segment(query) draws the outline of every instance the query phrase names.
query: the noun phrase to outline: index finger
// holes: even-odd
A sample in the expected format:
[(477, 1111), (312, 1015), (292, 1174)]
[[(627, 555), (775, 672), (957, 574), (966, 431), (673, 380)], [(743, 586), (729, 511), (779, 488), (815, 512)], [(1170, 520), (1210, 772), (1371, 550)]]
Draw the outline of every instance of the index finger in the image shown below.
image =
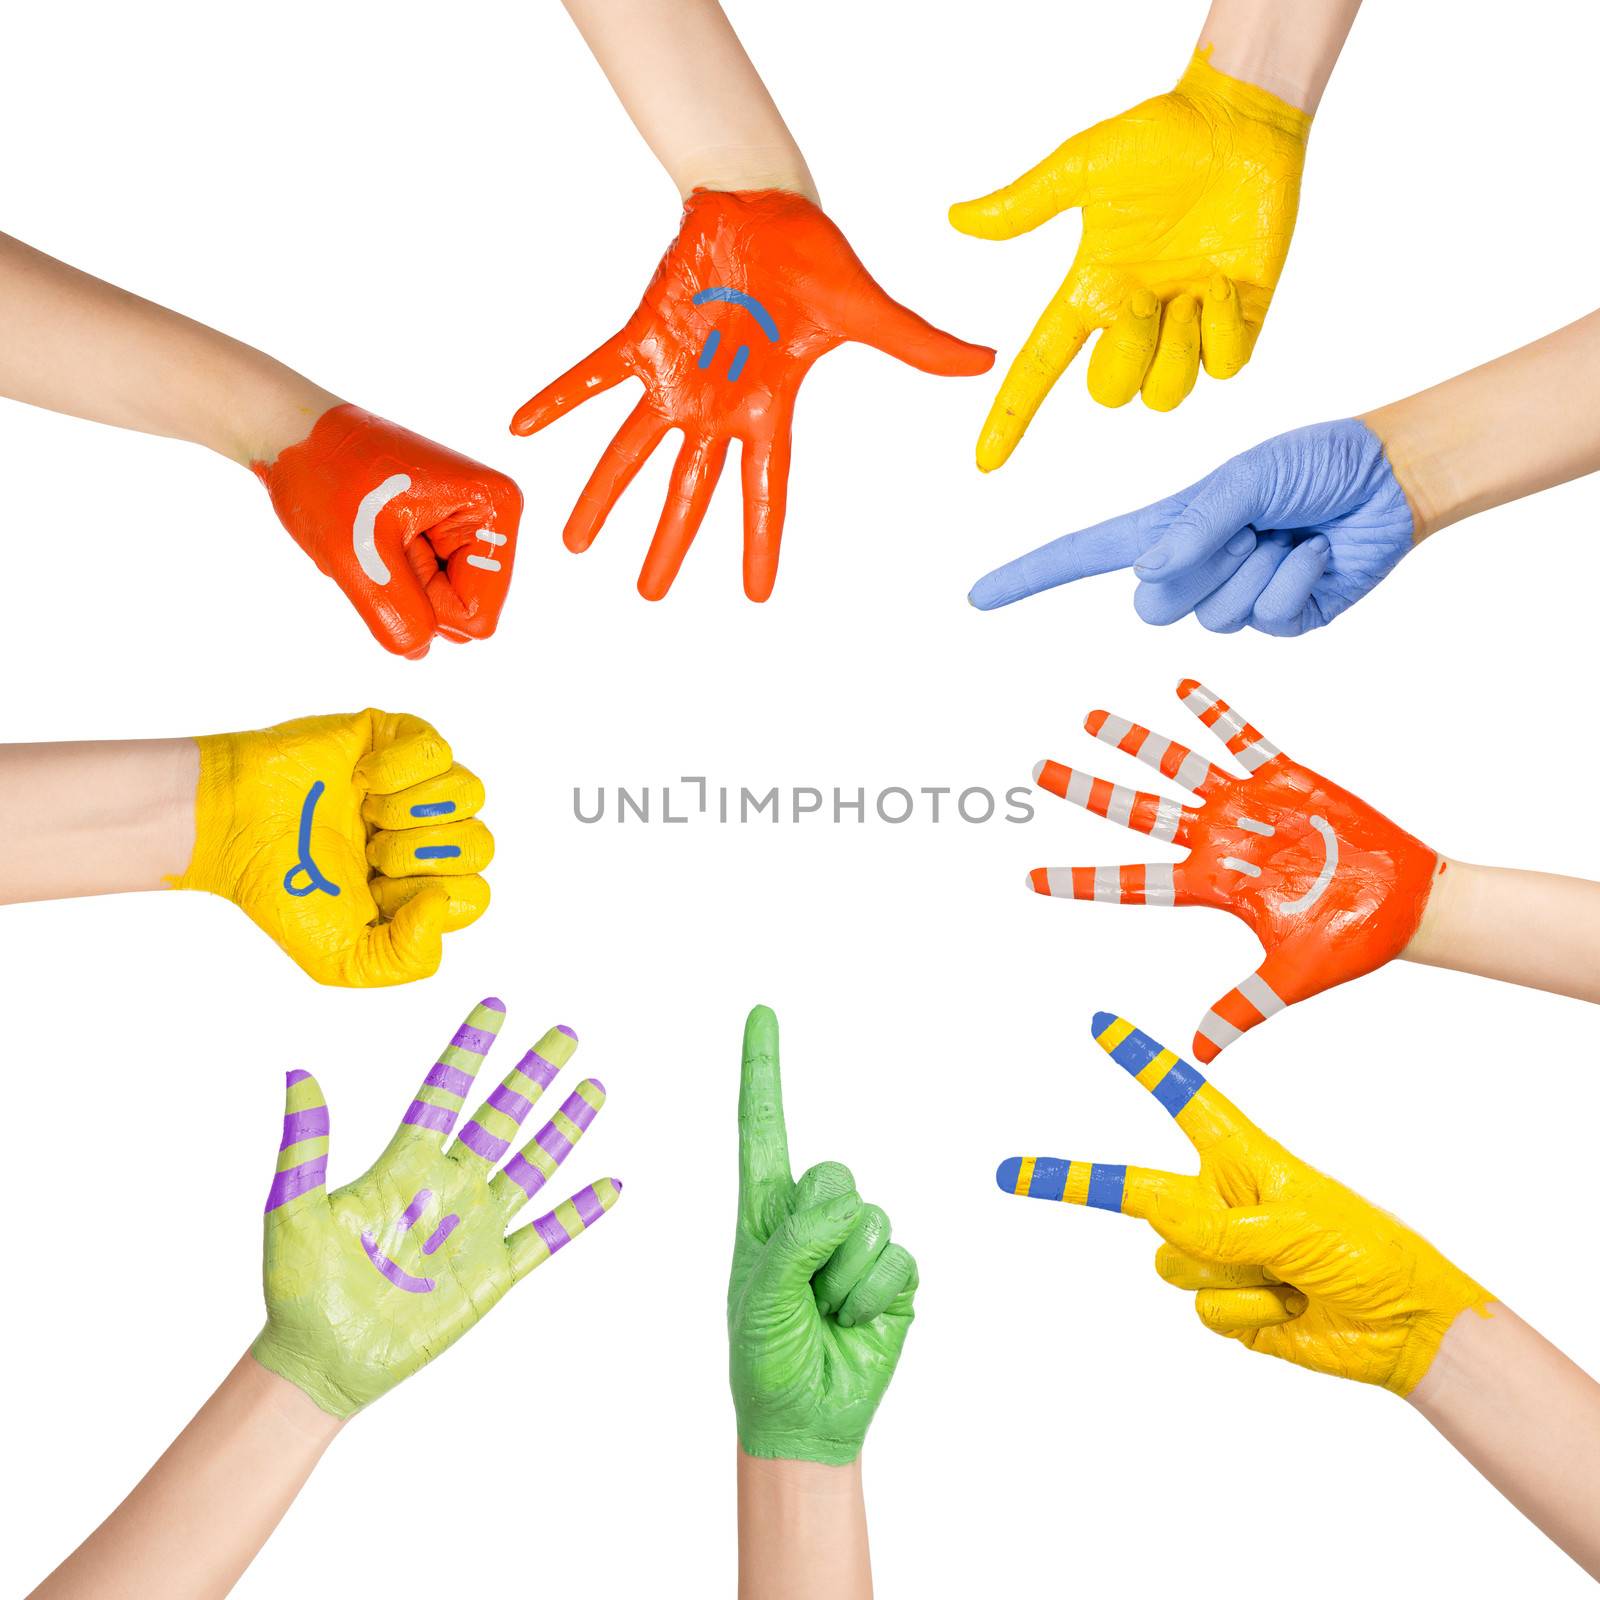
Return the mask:
[(491, 996), (475, 1006), (427, 1074), (403, 1118), (396, 1138), (410, 1137), (410, 1128), (434, 1135), (441, 1150), (444, 1139), (453, 1131), (465, 1098), (470, 1091), (483, 1060), (505, 1020), (504, 1002)]
[(974, 585), (967, 598), (975, 608), (987, 611), (1082, 578), (1104, 574), (1131, 566), (1161, 531), (1174, 499), (1170, 498), (1058, 538), (988, 573)]
[(392, 794), (449, 772), (454, 760), (448, 743), (425, 719), (409, 713), (391, 713), (374, 710), (367, 712), (372, 720), (371, 748), (357, 763), (354, 774), (357, 784), (371, 793)]
[(744, 1031), (739, 1112), (740, 1144), (740, 1211), (748, 1215), (776, 1187), (788, 1188), (792, 1181), (782, 1103), (778, 1022), (771, 1008), (759, 1004), (749, 1014)]
[(1107, 1012), (1096, 1013), (1091, 1028), (1097, 1043), (1169, 1112), (1196, 1150), (1202, 1153), (1226, 1138), (1250, 1125), (1248, 1119), (1210, 1084), (1199, 1070), (1126, 1020)]

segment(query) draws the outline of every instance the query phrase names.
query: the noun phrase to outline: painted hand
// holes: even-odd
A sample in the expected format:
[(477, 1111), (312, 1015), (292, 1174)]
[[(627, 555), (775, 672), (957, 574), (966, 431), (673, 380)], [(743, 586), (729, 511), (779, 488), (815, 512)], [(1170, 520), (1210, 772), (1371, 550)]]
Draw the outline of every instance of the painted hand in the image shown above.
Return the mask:
[(1195, 56), (1176, 89), (1076, 135), (1010, 186), (950, 209), (950, 221), (961, 232), (993, 240), (1015, 239), (1069, 208), (1082, 207), (1084, 231), (1071, 270), (1008, 372), (979, 438), (976, 463), (987, 472), (1005, 463), (1055, 382), (1093, 331), (1104, 330), (1089, 361), (1088, 390), (1101, 405), (1120, 406), (1139, 393), (1153, 410), (1171, 410), (1191, 392), (1201, 361), (1212, 378), (1230, 378), (1248, 362), (1286, 258), (1295, 221), (1310, 117), (1264, 91), (1212, 69), (1203, 53)]
[(502, 1002), (489, 998), (476, 1007), (428, 1074), (389, 1145), (366, 1175), (330, 1194), (325, 1185), (330, 1114), (314, 1076), (300, 1070), (288, 1074), (285, 1118), (277, 1170), (266, 1205), (264, 1275), (268, 1322), (251, 1349), (259, 1363), (301, 1388), (324, 1412), (347, 1418), (420, 1369), (482, 1318), (508, 1290), (592, 1225), (617, 1201), (622, 1185), (602, 1178), (507, 1237), (505, 1225), (543, 1186), (604, 1105), (605, 1091), (596, 1080), (583, 1080), (527, 1146), (496, 1170), (529, 1111), (577, 1047), (569, 1029), (551, 1029), (489, 1096), (446, 1149), (446, 1143), (481, 1063), (505, 1018)]
[(434, 634), (456, 642), (488, 638), (495, 630), (510, 581), (523, 498), (515, 483), (503, 474), (354, 406), (340, 405), (323, 414), (305, 440), (282, 451), (274, 461), (250, 464), (269, 492), (280, 521), (326, 576), (338, 583), (380, 644), (394, 653), (417, 659), (426, 654)]
[(704, 517), (732, 440), (740, 440), (744, 501), (744, 589), (750, 600), (765, 601), (774, 587), (786, 502), (792, 412), (799, 385), (816, 359), (848, 340), (867, 343), (924, 372), (950, 376), (984, 373), (995, 353), (942, 332), (884, 294), (834, 224), (811, 201), (785, 191), (722, 192), (696, 190), (687, 201), (679, 234), (663, 258), (633, 315), (617, 334), (519, 408), (511, 424), (514, 433), (531, 435), (593, 396), (635, 376), (646, 391), (606, 450), (566, 523), (565, 544), (576, 553), (588, 549), (618, 498), (668, 431), (678, 427), (684, 435), (661, 518), (639, 577), (638, 591), (652, 601), (667, 594)]
[(1207, 1063), (1227, 1045), (1284, 1007), (1372, 971), (1402, 953), (1418, 926), (1436, 873), (1445, 869), (1437, 854), (1357, 797), (1286, 756), (1205, 687), (1187, 679), (1176, 690), (1186, 707), (1220, 738), (1250, 776), (1238, 779), (1177, 743), (1101, 710), (1085, 720), (1086, 731), (1137, 758), (1201, 798), (1197, 806), (1130, 789), (1047, 760), (1034, 770), (1041, 787), (1134, 830), (1190, 850), (1180, 863), (1034, 869), (1027, 880), (1036, 892), (1065, 898), (1142, 905), (1205, 905), (1228, 911), (1251, 926), (1267, 952), (1258, 970), (1218, 1000), (1199, 1025), (1192, 1048)]
[(740, 1199), (728, 1301), (730, 1377), (741, 1445), (752, 1456), (843, 1465), (854, 1460), (892, 1376), (912, 1321), (918, 1269), (910, 1253), (890, 1239), (889, 1219), (879, 1207), (862, 1204), (849, 1169), (832, 1161), (815, 1166), (792, 1180), (782, 1106), (777, 1019), (767, 1007), (757, 1006), (746, 1021), (740, 1099)]
[(1274, 636), (1294, 636), (1325, 625), (1377, 586), (1413, 546), (1413, 513), (1377, 436), (1360, 420), (1350, 419), (1295, 430), (1258, 444), (1177, 495), (1046, 544), (982, 577), (968, 595), (973, 606), (988, 611), (1057, 586), (1132, 566), (1138, 581), (1134, 607), (1145, 622), (1165, 626), (1191, 613), (1210, 631), (1230, 634), (1248, 626)]
[(438, 970), (443, 935), (476, 921), (488, 904), (489, 890), (480, 874), (493, 856), (493, 836), (476, 816), (485, 796), (479, 778), (454, 762), (449, 746), (431, 726), (413, 715), (369, 711), (305, 718), (260, 731), (201, 737), (194, 854), (184, 875), (172, 887), (212, 892), (236, 903), (311, 976), (323, 984), (370, 987), (410, 982)]
[(1098, 1043), (1170, 1113), (1201, 1157), (1198, 1176), (1049, 1157), (1010, 1157), (997, 1168), (997, 1183), (1007, 1193), (1097, 1207), (1145, 1219), (1165, 1241), (1156, 1254), (1156, 1270), (1169, 1284), (1195, 1292), (1196, 1311), (1206, 1326), (1251, 1348), (1320, 1373), (1380, 1385), (1405, 1396), (1425, 1374), (1452, 1322), (1467, 1309), (1485, 1316), (1492, 1297), (1401, 1222), (1305, 1163), (1262, 1132), (1190, 1065), (1121, 1018), (1099, 1012), (1091, 1024)]

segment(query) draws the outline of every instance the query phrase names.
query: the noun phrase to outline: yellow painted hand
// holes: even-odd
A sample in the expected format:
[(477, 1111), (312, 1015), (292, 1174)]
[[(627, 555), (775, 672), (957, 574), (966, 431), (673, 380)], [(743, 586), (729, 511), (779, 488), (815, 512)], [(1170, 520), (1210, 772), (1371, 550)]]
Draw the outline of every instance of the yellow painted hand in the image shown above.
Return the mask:
[(404, 983), (431, 975), (440, 963), (442, 935), (473, 922), (487, 906), (490, 891), (480, 874), (493, 855), (493, 837), (476, 815), (484, 800), (483, 783), (455, 762), (447, 742), (420, 717), (370, 710), (357, 713), (303, 718), (265, 730), (201, 737), (194, 857), (174, 887), (210, 891), (236, 903), (312, 977), (325, 984), (366, 987)]
[(1484, 1315), (1492, 1296), (1403, 1223), (1296, 1157), (1260, 1130), (1193, 1067), (1124, 1020), (1101, 1012), (1092, 1023), (1097, 1043), (1168, 1110), (1200, 1155), (1200, 1173), (1193, 1177), (1134, 1167), (1039, 1157), (1011, 1157), (998, 1168), (997, 1182), (1008, 1193), (1106, 1208), (1146, 1220), (1165, 1241), (1156, 1254), (1156, 1270), (1168, 1283), (1195, 1292), (1196, 1310), (1206, 1326), (1251, 1348), (1316, 1371), (1408, 1394), (1428, 1369), (1449, 1326), (1468, 1308)]
[(1069, 208), (1082, 207), (1083, 232), (1073, 266), (1001, 385), (978, 442), (977, 465), (986, 472), (1004, 464), (1055, 382), (1092, 332), (1104, 329), (1089, 362), (1088, 385), (1094, 400), (1118, 407), (1139, 393), (1153, 410), (1172, 410), (1191, 392), (1201, 361), (1212, 378), (1230, 378), (1247, 363), (1286, 258), (1296, 216), (1310, 116), (1261, 89), (1216, 71), (1199, 52), (1175, 89), (1076, 135), (1018, 180), (986, 197), (952, 206), (949, 220), (962, 232), (989, 239), (1013, 239)]

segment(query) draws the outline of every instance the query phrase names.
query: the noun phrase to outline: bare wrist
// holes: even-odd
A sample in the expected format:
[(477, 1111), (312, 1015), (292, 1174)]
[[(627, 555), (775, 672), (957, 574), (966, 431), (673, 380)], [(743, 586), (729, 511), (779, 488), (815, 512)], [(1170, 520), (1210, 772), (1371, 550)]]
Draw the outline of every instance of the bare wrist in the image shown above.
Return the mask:
[(343, 1428), (347, 1419), (338, 1418), (323, 1410), (299, 1387), (265, 1367), (247, 1352), (236, 1365), (223, 1386), (234, 1389), (243, 1404), (261, 1423), (264, 1429), (279, 1433), (298, 1448), (308, 1446), (319, 1451), (325, 1448)]
[(1401, 953), (1403, 959), (1436, 966), (1452, 966), (1464, 920), (1475, 891), (1474, 875), (1480, 870), (1471, 865), (1439, 856), (1429, 894), (1416, 930)]
[(820, 201), (811, 175), (799, 151), (791, 146), (727, 148), (708, 147), (690, 151), (674, 162), (671, 174), (683, 200), (698, 189), (728, 192), (775, 190), (796, 193), (818, 205)]
[(1466, 430), (1429, 402), (1427, 393), (1366, 412), (1357, 418), (1379, 438), (1390, 466), (1412, 512), (1414, 544), (1486, 505), (1476, 482), (1485, 459)]
[(1467, 1308), (1459, 1313), (1446, 1332), (1426, 1372), (1406, 1397), (1407, 1402), (1436, 1426), (1442, 1426), (1467, 1403), (1495, 1382), (1505, 1358), (1505, 1345), (1519, 1333), (1529, 1331), (1501, 1302), (1491, 1301), (1481, 1308)]
[(813, 1498), (828, 1498), (842, 1496), (860, 1497), (862, 1493), (861, 1457), (842, 1467), (806, 1460), (776, 1459), (751, 1456), (740, 1446), (738, 1450), (739, 1473), (774, 1495)]
[(1301, 0), (1289, 7), (1276, 0), (1214, 0), (1197, 45), (1216, 71), (1264, 90), (1307, 115), (1314, 115), (1361, 0)]
[(219, 422), (218, 440), (211, 447), (243, 466), (271, 465), (283, 450), (304, 440), (322, 415), (345, 401), (270, 358), (263, 357), (245, 373), (236, 398), (230, 389), (229, 402)]

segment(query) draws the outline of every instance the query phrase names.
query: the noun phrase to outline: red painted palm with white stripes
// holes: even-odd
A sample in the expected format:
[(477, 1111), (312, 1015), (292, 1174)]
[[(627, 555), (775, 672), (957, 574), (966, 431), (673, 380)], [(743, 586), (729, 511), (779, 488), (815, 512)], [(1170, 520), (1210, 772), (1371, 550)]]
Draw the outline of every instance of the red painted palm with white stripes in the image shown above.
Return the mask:
[(1084, 722), (1087, 732), (1144, 762), (1199, 798), (1191, 804), (1117, 784), (1048, 760), (1033, 775), (1043, 788), (1137, 832), (1190, 851), (1181, 862), (1034, 869), (1028, 880), (1035, 892), (1071, 899), (1156, 906), (1205, 905), (1231, 912), (1252, 927), (1267, 953), (1259, 968), (1216, 1002), (1199, 1025), (1192, 1048), (1202, 1062), (1284, 1007), (1373, 970), (1401, 953), (1417, 929), (1436, 870), (1444, 870), (1434, 852), (1363, 801), (1283, 754), (1225, 702), (1191, 678), (1178, 685), (1179, 699), (1220, 739), (1248, 776), (1239, 778), (1176, 742), (1104, 711), (1093, 711)]

